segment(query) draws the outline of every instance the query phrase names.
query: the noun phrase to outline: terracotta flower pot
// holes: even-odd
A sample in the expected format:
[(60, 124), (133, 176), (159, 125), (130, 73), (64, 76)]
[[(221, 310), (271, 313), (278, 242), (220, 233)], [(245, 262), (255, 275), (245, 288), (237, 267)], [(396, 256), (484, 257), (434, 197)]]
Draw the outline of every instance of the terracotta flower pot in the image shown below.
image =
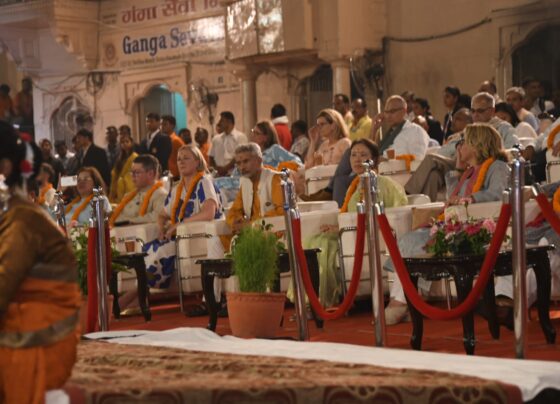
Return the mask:
[(256, 293), (234, 292), (227, 292), (227, 301), (229, 320), (230, 325), (233, 335), (242, 338), (268, 338), (275, 337), (278, 332), (283, 314), (285, 301), (286, 298), (285, 293)]

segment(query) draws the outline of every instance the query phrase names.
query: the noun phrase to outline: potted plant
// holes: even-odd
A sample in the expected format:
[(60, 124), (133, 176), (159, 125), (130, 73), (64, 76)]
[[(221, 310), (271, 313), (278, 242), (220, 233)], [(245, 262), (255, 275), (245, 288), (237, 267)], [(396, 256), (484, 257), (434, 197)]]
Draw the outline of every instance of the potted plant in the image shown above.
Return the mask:
[(231, 256), (233, 260), (233, 270), (238, 279), (240, 292), (227, 292), (227, 301), (230, 325), (233, 335), (246, 338), (267, 338), (274, 337), (278, 331), (283, 314), (285, 301), (285, 293), (271, 293), (272, 286), (278, 276), (278, 253), (281, 248), (277, 235), (270, 231), (270, 226), (266, 226), (264, 222), (258, 225), (248, 226), (243, 229), (233, 243)]

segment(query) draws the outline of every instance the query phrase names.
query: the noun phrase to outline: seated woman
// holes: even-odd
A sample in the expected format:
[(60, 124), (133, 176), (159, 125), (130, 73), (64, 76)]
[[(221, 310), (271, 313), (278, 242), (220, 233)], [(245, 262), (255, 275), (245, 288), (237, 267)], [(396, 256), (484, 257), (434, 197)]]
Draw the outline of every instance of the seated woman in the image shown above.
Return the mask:
[(346, 125), (342, 116), (335, 109), (323, 109), (317, 116), (316, 125), (309, 130), (309, 136), (310, 142), (305, 162), (305, 168), (308, 169), (318, 165), (333, 165), (339, 163), (345, 151), (349, 148), (351, 143)]
[[(77, 174), (77, 183), (76, 188), (78, 196), (69, 203), (66, 207), (66, 222), (69, 229), (81, 225), (87, 225), (92, 214), (93, 209), (91, 203), (93, 196), (93, 189), (100, 187), (105, 190), (106, 186), (98, 170), (93, 167), (82, 167)], [(104, 204), (104, 208), (107, 215), (112, 211), (111, 206), (107, 198), (103, 195)]]
[(37, 203), (43, 208), (50, 212), (56, 202), (55, 199), (55, 195), (56, 191), (53, 186), (55, 173), (51, 165), (44, 163), (40, 165), (39, 173), (36, 178), (37, 182), (39, 186), (39, 194), (37, 198)]
[(515, 133), (518, 138), (536, 138), (538, 135), (531, 125), (526, 122), (520, 121), (515, 111), (511, 105), (504, 102), (496, 103), (495, 109), (495, 113), (497, 117), (511, 124), (515, 129)]
[[(263, 165), (273, 168), (281, 169), (286, 162), (293, 162), (285, 166), (294, 168), (302, 166), (300, 158), (284, 149), (279, 143), (278, 136), (273, 124), (269, 121), (261, 121), (254, 126), (249, 141), (257, 143), (260, 147), (262, 152), (262, 161)], [(226, 193), (228, 201), (233, 200), (239, 188), (240, 180), (240, 175), (239, 170), (235, 168), (230, 177), (224, 177), (216, 178), (215, 182), (223, 193)]]
[(139, 155), (134, 150), (135, 145), (131, 135), (123, 132), (120, 137), (120, 153), (111, 172), (111, 188), (109, 196), (110, 202), (118, 204), (126, 194), (135, 190), (135, 187), (133, 182), (131, 169), (134, 159)]
[[(171, 285), (171, 277), (175, 269), (175, 244), (174, 239), (177, 227), (180, 224), (197, 221), (208, 221), (221, 218), (223, 214), (223, 210), (219, 191), (208, 172), (206, 161), (198, 148), (191, 145), (185, 145), (178, 149), (177, 161), (180, 179), (172, 188), (165, 202), (164, 208), (160, 213), (158, 218), (159, 238), (145, 244), (144, 249), (148, 254), (145, 258), (147, 271), (153, 275), (148, 280), (150, 287), (166, 289)], [(220, 240), (216, 238), (216, 248), (221, 248)]]
[[(322, 252), (318, 254), (320, 278), (319, 299), (324, 306), (332, 306), (338, 302), (341, 291), (341, 286), (337, 275), (338, 253), (338, 226), (323, 225), (321, 229), (322, 233), (312, 236), (304, 242), (306, 248), (320, 248)], [(379, 150), (377, 145), (368, 139), (364, 138), (352, 142), (350, 152), (350, 160), (352, 171), (350, 175), (353, 179), (348, 191), (340, 213), (351, 212), (356, 212), (357, 204), (362, 198), (362, 190), (359, 186), (359, 175), (365, 171), (362, 163), (368, 160), (374, 161), (376, 169), (379, 161)], [(386, 208), (407, 205), (407, 199), (403, 186), (388, 177), (378, 175), (378, 201), (383, 202)]]
[[(509, 180), (509, 168), (507, 162), (507, 155), (503, 149), (500, 134), (492, 127), (485, 124), (472, 124), (467, 126), (457, 148), (457, 162), (458, 168), (464, 168), (463, 172), (455, 186), (448, 186), (452, 191), (448, 199), (448, 205), (494, 201), (500, 200)], [(408, 310), (403, 288), (397, 275), (390, 291), (391, 300), (385, 311), (386, 325), (393, 325), (403, 321), (408, 318)], [(399, 249), (403, 257), (411, 257), (425, 253), (424, 247), (430, 236), (430, 227), (423, 227), (408, 233), (398, 239)], [(384, 264), (388, 270), (395, 270), (391, 259)], [(430, 282), (418, 283), (422, 289), (429, 290)]]

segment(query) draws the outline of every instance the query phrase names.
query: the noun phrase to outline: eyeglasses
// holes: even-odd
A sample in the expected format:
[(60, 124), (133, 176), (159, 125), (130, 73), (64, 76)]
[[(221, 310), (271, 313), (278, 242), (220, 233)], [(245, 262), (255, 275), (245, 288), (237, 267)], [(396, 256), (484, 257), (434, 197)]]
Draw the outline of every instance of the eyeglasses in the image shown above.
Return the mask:
[(131, 174), (132, 176), (136, 176), (146, 173), (146, 171), (144, 170), (131, 170)]
[(476, 113), (481, 114), (485, 112), (486, 111), (492, 107), (487, 107), (485, 108), (476, 108), (478, 109), (471, 108), (471, 113)]
[(391, 114), (404, 110), (404, 108), (402, 107), (398, 108), (395, 108), (387, 110), (384, 110), (384, 113), (387, 114)]

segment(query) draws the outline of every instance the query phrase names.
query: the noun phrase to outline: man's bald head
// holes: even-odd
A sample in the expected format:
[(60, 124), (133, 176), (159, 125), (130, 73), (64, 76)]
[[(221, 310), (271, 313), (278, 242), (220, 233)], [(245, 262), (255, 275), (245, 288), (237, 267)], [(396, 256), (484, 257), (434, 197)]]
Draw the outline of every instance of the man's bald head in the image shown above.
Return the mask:
[(452, 121), (452, 132), (454, 133), (461, 132), (469, 124), (473, 123), (471, 111), (467, 108), (461, 108), (453, 114)]
[(390, 127), (396, 126), (404, 121), (407, 111), (407, 104), (404, 98), (398, 95), (393, 95), (387, 99), (385, 104), (384, 115), (384, 119)]

